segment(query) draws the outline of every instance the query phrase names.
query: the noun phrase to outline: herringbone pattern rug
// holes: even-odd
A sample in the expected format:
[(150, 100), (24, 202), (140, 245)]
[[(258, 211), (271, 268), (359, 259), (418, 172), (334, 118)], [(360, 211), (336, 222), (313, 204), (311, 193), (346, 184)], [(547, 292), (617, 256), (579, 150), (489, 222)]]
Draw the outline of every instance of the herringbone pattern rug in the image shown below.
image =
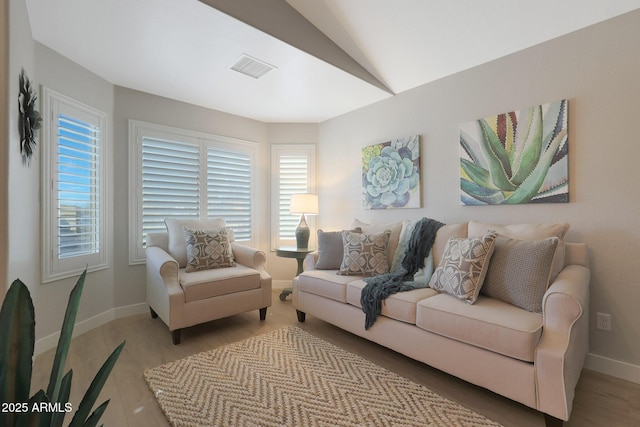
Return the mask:
[(192, 356), (146, 371), (145, 378), (171, 424), (175, 426), (424, 426), (500, 426), (486, 418), (438, 395), (423, 386), (414, 383), (360, 357), (343, 350), (296, 327), (288, 327)]

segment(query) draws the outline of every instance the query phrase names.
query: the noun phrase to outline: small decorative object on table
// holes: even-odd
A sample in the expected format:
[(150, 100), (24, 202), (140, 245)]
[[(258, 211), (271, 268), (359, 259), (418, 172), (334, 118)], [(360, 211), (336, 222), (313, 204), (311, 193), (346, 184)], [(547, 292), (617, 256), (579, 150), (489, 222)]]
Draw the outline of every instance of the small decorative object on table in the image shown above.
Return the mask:
[(294, 194), (291, 196), (290, 209), (290, 214), (301, 214), (300, 222), (295, 232), (297, 248), (307, 248), (310, 234), (310, 231), (305, 219), (305, 214), (314, 215), (318, 214), (318, 197), (314, 194)]
[[(296, 276), (302, 273), (303, 269), (303, 261), (307, 254), (315, 250), (309, 248), (285, 247), (277, 247), (276, 250), (276, 256), (286, 258), (295, 258), (297, 261), (297, 269)], [(284, 288), (279, 297), (281, 301), (285, 301), (287, 296), (292, 293), (292, 288)]]

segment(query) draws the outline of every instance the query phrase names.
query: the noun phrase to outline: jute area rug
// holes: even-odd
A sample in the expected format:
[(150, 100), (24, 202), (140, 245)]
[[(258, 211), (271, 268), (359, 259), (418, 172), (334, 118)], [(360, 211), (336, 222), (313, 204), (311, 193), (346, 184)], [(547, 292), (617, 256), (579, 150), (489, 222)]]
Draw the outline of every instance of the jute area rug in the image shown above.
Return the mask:
[(419, 426), (500, 426), (486, 418), (442, 397), (426, 388), (292, 326), (267, 333), (147, 370), (143, 375), (172, 426)]

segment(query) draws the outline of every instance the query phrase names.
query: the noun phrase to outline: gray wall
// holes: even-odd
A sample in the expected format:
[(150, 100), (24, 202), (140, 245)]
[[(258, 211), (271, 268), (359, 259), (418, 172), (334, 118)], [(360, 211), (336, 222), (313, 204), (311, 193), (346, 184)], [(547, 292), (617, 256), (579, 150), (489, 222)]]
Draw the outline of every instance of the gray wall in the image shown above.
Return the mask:
[[(325, 122), (320, 127), (318, 174), (321, 213), (318, 217), (319, 225), (325, 229), (347, 227), (354, 217), (373, 222), (384, 222), (426, 216), (452, 223), (473, 219), (503, 223), (566, 221), (572, 224), (568, 240), (588, 243), (592, 262), (590, 364), (595, 367), (607, 363), (607, 358), (634, 364), (635, 379), (639, 382), (640, 348), (640, 285), (636, 266), (640, 257), (640, 203), (637, 198), (640, 169), (636, 165), (640, 150), (640, 55), (640, 11), (631, 13), (401, 94), (393, 98)], [(472, 120), (564, 98), (569, 98), (569, 129), (570, 204), (461, 207), (459, 195), (459, 124)], [(419, 133), (423, 139), (423, 210), (364, 211), (361, 204), (360, 151), (362, 147), (392, 138)], [(596, 311), (612, 313), (612, 332), (602, 332), (595, 329)]]

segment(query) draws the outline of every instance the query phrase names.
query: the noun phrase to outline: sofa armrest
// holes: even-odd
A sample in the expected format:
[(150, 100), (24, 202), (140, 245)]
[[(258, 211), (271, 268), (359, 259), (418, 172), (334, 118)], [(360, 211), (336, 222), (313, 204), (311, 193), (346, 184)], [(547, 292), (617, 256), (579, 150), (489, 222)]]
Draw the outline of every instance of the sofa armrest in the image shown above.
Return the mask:
[(309, 253), (305, 256), (305, 257), (303, 261), (303, 271), (314, 270), (319, 256), (319, 252), (318, 251), (314, 251)]
[(261, 271), (265, 269), (266, 257), (265, 252), (251, 247), (234, 242), (232, 242), (231, 245), (234, 257), (236, 262), (247, 267), (253, 268)]
[(184, 314), (183, 310), (184, 300), (184, 294), (179, 282), (179, 266), (177, 261), (162, 248), (156, 246), (146, 247), (146, 285), (147, 302), (150, 306), (158, 315), (172, 330), (180, 328), (184, 320)]
[(543, 300), (543, 333), (535, 354), (535, 370), (537, 389), (538, 410), (564, 420), (569, 420), (576, 386), (588, 351), (589, 339), (589, 295), (590, 269), (582, 265), (567, 265), (558, 275), (545, 294)]

